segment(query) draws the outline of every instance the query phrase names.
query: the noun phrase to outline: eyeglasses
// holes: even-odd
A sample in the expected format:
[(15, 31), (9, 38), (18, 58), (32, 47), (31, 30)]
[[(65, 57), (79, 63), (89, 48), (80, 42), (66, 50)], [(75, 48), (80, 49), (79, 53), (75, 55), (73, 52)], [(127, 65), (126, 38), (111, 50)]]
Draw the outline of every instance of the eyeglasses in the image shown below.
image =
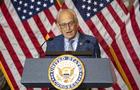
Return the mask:
[(69, 28), (75, 25), (75, 21), (73, 21), (75, 20), (71, 21), (67, 23), (65, 23), (59, 24), (60, 28), (63, 29), (67, 28), (68, 25)]

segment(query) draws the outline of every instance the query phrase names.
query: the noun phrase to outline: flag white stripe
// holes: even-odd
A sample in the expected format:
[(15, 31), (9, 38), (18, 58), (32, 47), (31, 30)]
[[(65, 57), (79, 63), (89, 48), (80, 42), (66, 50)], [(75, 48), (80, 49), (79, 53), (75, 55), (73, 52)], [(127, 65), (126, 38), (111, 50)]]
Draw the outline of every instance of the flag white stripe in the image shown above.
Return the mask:
[(108, 56), (100, 44), (99, 45), (101, 53), (101, 58), (108, 58)]
[[(45, 40), (40, 30), (37, 26), (37, 23), (33, 20), (35, 19), (31, 18), (27, 20), (28, 23), (31, 29), (31, 30), (35, 36), (39, 43), (41, 45)], [(43, 14), (42, 12), (37, 16), (42, 17), (43, 17), (44, 12)], [(42, 20), (42, 22), (43, 22), (43, 21)]]
[(134, 79), (137, 84), (137, 87), (138, 85), (140, 89), (139, 82), (140, 84), (139, 74), (133, 62), (133, 61), (129, 55), (129, 54), (123, 41), (121, 36), (119, 36), (116, 40), (117, 43), (119, 48), (120, 48), (121, 53), (124, 58), (127, 65), (129, 69), (129, 70), (131, 73)]
[(34, 90), (43, 90), (40, 88), (34, 88)]
[(58, 13), (57, 9), (53, 6), (52, 5), (49, 9), (49, 10), (51, 13), (54, 19), (56, 19), (57, 13)]
[(106, 30), (104, 26), (98, 18), (99, 17), (95, 16), (91, 18), (92, 22), (95, 26), (99, 32), (101, 36), (105, 39), (105, 41), (109, 46), (112, 42), (112, 39)]
[[(19, 88), (21, 88), (21, 90), (25, 90), (25, 87), (21, 84), (20, 79), (21, 81), (21, 77), (18, 72), (16, 66), (15, 66), (13, 61), (9, 53), (2, 40), (1, 39), (0, 37), (0, 50), (3, 56), (5, 61), (9, 68), (12, 74), (14, 79), (15, 79), (15, 81)], [(24, 63), (23, 62), (23, 64), (24, 64)]]
[[(5, 3), (8, 8), (9, 12), (15, 23), (18, 29), (18, 30), (23, 38), (23, 41), (24, 39), (26, 46), (27, 44), (27, 47), (32, 55), (34, 57), (38, 56), (38, 54), (33, 45), (26, 31), (25, 30), (25, 29), (22, 24), (19, 18), (18, 17), (17, 13), (16, 13), (14, 8), (12, 4), (9, 4), (12, 2), (6, 3), (5, 1)], [(19, 61), (20, 61), (23, 67), (25, 60), (25, 55), (23, 55), (22, 51), (18, 46), (20, 45), (16, 44), (13, 43), (11, 44), (14, 49), (15, 50), (17, 50), (14, 52), (18, 53), (17, 56), (19, 57)], [(21, 79), (21, 76), (16, 76), (19, 74), (13, 74), (14, 77), (16, 82), (17, 82), (17, 84), (21, 90), (25, 90), (25, 87), (24, 86), (19, 84)], [(10, 41), (11, 42), (13, 42), (14, 41), (12, 37)], [(17, 70), (17, 68), (13, 69), (10, 70), (12, 71)], [(6, 33), (10, 34), (12, 33), (9, 33), (9, 31)], [(8, 3), (10, 6), (10, 7), (7, 5)], [(3, 29), (6, 31), (7, 31), (5, 28)], [(13, 63), (11, 65), (15, 66), (13, 64)], [(12, 36), (10, 35), (7, 36)], [(13, 36), (14, 38), (14, 35), (12, 35)], [(14, 45), (16, 46), (13, 46)], [(17, 48), (14, 48), (15, 47)]]
[(111, 4), (111, 5), (113, 9), (123, 22), (124, 20), (125, 22), (125, 17), (126, 15), (123, 11), (121, 7), (119, 5), (116, 0), (114, 0)]
[(57, 23), (53, 23), (52, 28), (53, 29), (51, 29), (54, 35), (57, 36), (61, 34), (61, 33), (56, 24)]
[(107, 8), (104, 8), (102, 11), (102, 13), (108, 22), (112, 29), (115, 33), (116, 34), (120, 33), (120, 30), (118, 25), (111, 14), (110, 15), (110, 10), (109, 12)]
[(137, 23), (139, 27), (139, 31), (140, 29), (140, 2), (139, 4), (140, 0), (138, 3), (138, 0), (135, 0), (134, 4), (136, 4), (134, 8), (135, 8), (135, 13), (134, 11), (135, 15), (135, 18)]
[[(112, 19), (113, 18), (112, 15), (109, 14), (109, 11), (105, 8), (102, 10), (103, 13), (102, 13), (105, 16), (106, 20), (108, 20), (109, 23), (110, 23), (111, 28), (113, 28), (114, 32), (119, 35), (120, 34), (120, 27), (117, 25), (116, 21), (114, 19)], [(120, 88), (122, 88), (122, 89), (127, 89), (127, 86), (126, 85), (124, 85), (121, 83), (121, 84), (119, 84), (120, 83), (120, 81), (116, 83), (118, 83), (118, 85), (120, 86)], [(125, 18), (121, 18), (123, 21)], [(107, 16), (107, 15), (110, 15), (110, 16)], [(119, 78), (118, 79), (123, 80)], [(120, 48), (122, 48), (121, 46)], [(126, 58), (125, 60), (127, 60)], [(135, 70), (137, 69), (135, 68)], [(117, 12), (117, 11), (116, 11)], [(121, 12), (121, 11), (120, 11)], [(120, 15), (119, 16), (120, 16)], [(119, 44), (118, 44), (119, 45)], [(125, 55), (126, 56), (126, 55)], [(133, 63), (133, 62), (132, 62)], [(134, 65), (134, 64), (133, 65)], [(117, 77), (118, 77), (118, 76)], [(122, 86), (123, 85), (123, 86)], [(123, 88), (122, 87), (123, 87)]]
[(125, 25), (128, 25), (126, 27), (126, 31), (128, 35), (130, 41), (134, 49), (136, 54), (137, 54), (137, 55), (140, 60), (140, 54), (138, 50), (140, 50), (140, 46), (138, 42), (137, 38), (136, 38), (134, 33), (133, 30), (130, 19), (129, 22)]
[[(33, 49), (34, 48), (35, 48), (34, 45), (32, 43), (25, 29), (23, 26), (20, 19), (19, 18), (12, 4), (12, 2), (10, 2), (11, 4), (10, 4), (10, 7), (8, 7), (7, 2), (5, 1), (6, 6), (8, 7), (9, 12), (15, 24), (16, 24), (16, 26), (18, 28), (18, 30), (20, 32), (20, 34), (22, 36), (22, 38), (27, 46), (28, 49), (32, 55), (32, 57), (35, 53), (37, 53), (37, 51)], [(20, 61), (22, 61), (20, 60)], [(32, 48), (32, 49), (31, 48)]]
[(52, 27), (50, 23), (49, 22), (49, 21), (44, 12), (40, 12), (38, 15), (40, 19), (43, 24), (43, 25), (46, 29), (48, 33), (49, 32), (51, 31), (51, 27)]
[[(61, 33), (58, 28), (56, 24), (56, 23), (55, 21), (52, 25), (51, 29), (55, 36), (57, 36), (61, 34)], [(53, 6), (49, 8), (49, 10), (52, 15), (55, 20), (58, 12), (57, 9)]]
[[(10, 27), (5, 19), (6, 18), (3, 18), (1, 24), (1, 25), (3, 28), (7, 37), (11, 44), (14, 50), (17, 50), (15, 52), (18, 58), (21, 59), (20, 61), (23, 67), (23, 62), (25, 61), (24, 58), (25, 60), (24, 54), (21, 49), (21, 48), (18, 43), (18, 42), (15, 37), (13, 33), (10, 28)], [(3, 14), (3, 13), (0, 14), (4, 15)], [(0, 11), (1, 12), (1, 9)], [(19, 57), (19, 55), (20, 55), (20, 56)]]
[[(116, 1), (112, 2), (111, 5), (116, 13), (116, 12), (122, 21), (125, 21), (126, 18), (125, 17), (126, 17), (125, 13), (123, 11)], [(108, 10), (102, 10), (103, 14), (108, 21), (111, 27), (117, 35), (118, 34), (117, 36), (119, 36), (120, 35), (120, 28), (114, 19), (114, 20), (111, 17), (112, 21), (115, 21), (115, 23), (112, 24), (112, 22), (110, 21), (110, 19), (107, 19), (110, 18), (110, 16), (113, 17), (111, 15), (107, 18), (106, 15), (108, 12), (105, 13), (105, 11), (108, 11)], [(75, 9), (74, 5), (71, 2), (66, 2), (67, 3), (67, 6), (71, 7), (70, 7)], [(101, 33), (100, 29), (98, 29), (100, 32)], [(123, 87), (126, 86), (125, 84)], [(92, 22), (95, 22), (92, 20)], [(97, 24), (95, 24), (98, 27)], [(115, 27), (114, 27), (114, 24), (115, 24)], [(118, 30), (115, 29), (117, 28)], [(109, 44), (110, 45), (111, 43)], [(124, 59), (127, 60), (127, 59)], [(119, 85), (120, 86), (121, 84)], [(106, 40), (106, 38), (105, 39)], [(135, 69), (136, 70), (136, 68)], [(121, 80), (123, 80), (121, 79)], [(76, 11), (76, 10), (75, 11)], [(105, 30), (105, 29), (104, 29)], [(103, 37), (103, 36), (102, 37)], [(109, 41), (110, 42), (110, 41)], [(119, 45), (119, 44), (118, 44)], [(133, 70), (132, 71), (133, 71)], [(118, 78), (118, 77), (117, 78)]]
[[(33, 18), (31, 18), (27, 20), (28, 23), (31, 29), (38, 41), (40, 45), (45, 41), (45, 40), (38, 27), (37, 26), (37, 25)], [(39, 57), (39, 52), (35, 51), (38, 53), (34, 53), (33, 56), (33, 57), (37, 58), (35, 57)], [(35, 50), (37, 49), (34, 48), (29, 48)], [(45, 51), (45, 48), (43, 48), (43, 51)]]
[(116, 69), (115, 67), (114, 69), (117, 79), (117, 83), (121, 89), (122, 90), (128, 90), (128, 88), (124, 81), (123, 80), (119, 73)]
[(115, 89), (111, 87), (109, 88), (105, 88), (105, 90), (113, 90)]
[(139, 11), (140, 4), (138, 8), (138, 5), (135, 11), (135, 15), (137, 15), (135, 17), (138, 24), (140, 30), (140, 9)]

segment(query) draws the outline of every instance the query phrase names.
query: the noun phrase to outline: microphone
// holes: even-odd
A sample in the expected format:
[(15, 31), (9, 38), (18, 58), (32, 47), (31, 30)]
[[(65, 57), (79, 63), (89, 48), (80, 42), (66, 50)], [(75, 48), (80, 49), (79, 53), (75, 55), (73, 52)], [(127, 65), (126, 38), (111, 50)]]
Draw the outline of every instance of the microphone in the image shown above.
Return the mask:
[(47, 34), (45, 37), (45, 41), (42, 43), (40, 47), (42, 47), (45, 43), (45, 42), (53, 40), (53, 38), (49, 38), (51, 37)]
[(44, 41), (41, 45), (40, 47), (42, 47), (47, 41), (51, 41), (55, 38), (49, 38), (49, 39)]
[[(44, 44), (48, 41), (51, 41), (55, 38), (49, 38), (51, 37), (47, 34), (45, 37), (45, 41), (41, 44), (40, 48), (42, 48)], [(44, 57), (45, 55), (41, 52), (39, 52), (39, 57)]]

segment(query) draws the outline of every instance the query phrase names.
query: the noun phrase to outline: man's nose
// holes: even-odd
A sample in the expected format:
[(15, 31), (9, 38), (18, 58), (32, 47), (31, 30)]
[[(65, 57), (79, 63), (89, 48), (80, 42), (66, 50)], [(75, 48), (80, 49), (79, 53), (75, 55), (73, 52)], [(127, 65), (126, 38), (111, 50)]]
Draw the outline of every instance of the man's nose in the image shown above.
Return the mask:
[(66, 27), (69, 31), (70, 29), (71, 28), (69, 24), (66, 24)]

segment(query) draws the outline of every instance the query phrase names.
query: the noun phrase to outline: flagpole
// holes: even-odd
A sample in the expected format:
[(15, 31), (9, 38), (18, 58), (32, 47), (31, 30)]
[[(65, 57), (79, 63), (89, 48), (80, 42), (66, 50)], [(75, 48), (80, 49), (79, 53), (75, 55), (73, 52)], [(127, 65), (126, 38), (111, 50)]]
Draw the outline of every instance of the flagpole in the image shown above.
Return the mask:
[(8, 76), (6, 70), (5, 72), (4, 65), (3, 67), (1, 60), (0, 62), (0, 66), (2, 73), (3, 73), (6, 80), (11, 90), (14, 90), (14, 88)]
[(118, 57), (117, 57), (115, 52), (113, 48), (111, 47), (113, 46), (110, 46), (110, 50), (111, 54), (112, 55), (114, 60), (119, 72), (122, 77), (122, 78), (125, 82), (129, 90), (132, 90), (132, 87), (123, 69), (118, 59)]

